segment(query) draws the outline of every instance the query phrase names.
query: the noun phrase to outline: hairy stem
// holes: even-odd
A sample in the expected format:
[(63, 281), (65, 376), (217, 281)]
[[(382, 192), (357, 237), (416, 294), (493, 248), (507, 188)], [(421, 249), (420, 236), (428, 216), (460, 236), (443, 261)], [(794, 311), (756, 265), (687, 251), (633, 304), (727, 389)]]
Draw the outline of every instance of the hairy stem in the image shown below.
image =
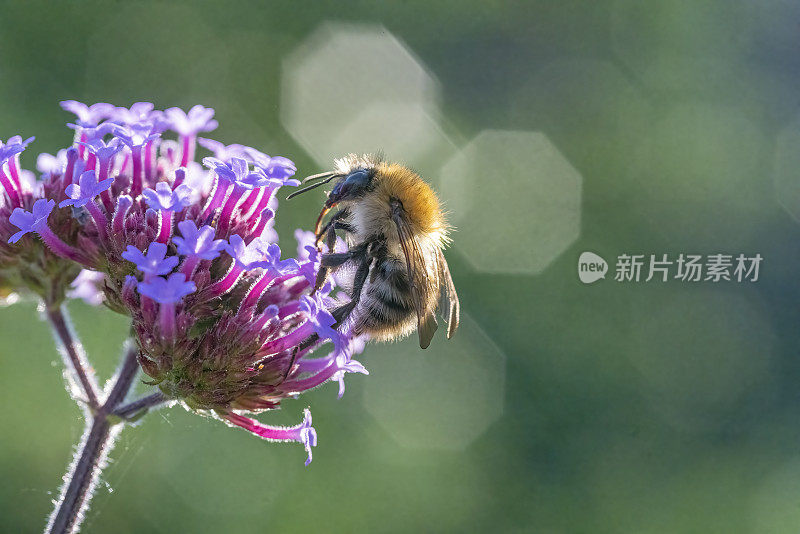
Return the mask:
[(76, 532), (80, 525), (102, 469), (105, 465), (108, 454), (112, 448), (114, 439), (118, 431), (112, 428), (106, 417), (94, 417), (92, 423), (88, 425), (77, 454), (68, 472), (64, 477), (65, 483), (59, 500), (47, 526), (46, 532), (56, 534)]
[(106, 464), (107, 457), (122, 426), (111, 422), (109, 417), (123, 402), (129, 392), (138, 371), (137, 354), (138, 350), (131, 342), (126, 351), (110, 392), (104, 403), (96, 410), (87, 425), (84, 436), (69, 470), (64, 478), (65, 482), (53, 513), (50, 517), (46, 532), (56, 534), (77, 532), (90, 501), (99, 476)]
[(128, 419), (138, 414), (139, 412), (153, 408), (167, 402), (167, 397), (161, 392), (159, 391), (122, 405), (121, 405), (112, 412), (112, 414), (123, 419)]
[(57, 341), (58, 348), (64, 359), (71, 376), (76, 379), (91, 411), (96, 412), (99, 407), (99, 389), (92, 369), (88, 363), (83, 348), (76, 335), (71, 325), (65, 305), (61, 304), (51, 305), (46, 303), (45, 312)]

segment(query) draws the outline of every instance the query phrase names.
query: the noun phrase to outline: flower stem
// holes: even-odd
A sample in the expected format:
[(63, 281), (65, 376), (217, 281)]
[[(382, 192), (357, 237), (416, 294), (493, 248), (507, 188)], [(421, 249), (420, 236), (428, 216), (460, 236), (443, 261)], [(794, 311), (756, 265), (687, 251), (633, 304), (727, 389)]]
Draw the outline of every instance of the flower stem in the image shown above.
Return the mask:
[(117, 432), (112, 430), (110, 422), (104, 417), (93, 417), (92, 423), (87, 426), (78, 454), (69, 471), (65, 476), (65, 485), (59, 500), (47, 526), (46, 533), (51, 534), (59, 534), (77, 532), (99, 476), (112, 445)]
[(100, 474), (105, 466), (108, 455), (122, 426), (109, 420), (109, 416), (115, 411), (124, 400), (130, 389), (139, 367), (137, 361), (138, 349), (131, 343), (126, 352), (112, 388), (104, 403), (94, 413), (87, 425), (84, 437), (68, 472), (64, 478), (65, 482), (55, 509), (51, 516), (46, 530), (47, 534), (59, 534), (77, 532), (84, 517)]
[(124, 419), (131, 418), (140, 412), (160, 405), (168, 401), (167, 397), (161, 392), (159, 391), (125, 404), (123, 404), (116, 408), (111, 414)]
[(89, 408), (93, 412), (97, 411), (99, 407), (98, 393), (99, 389), (93, 372), (86, 359), (85, 353), (71, 326), (66, 309), (63, 304), (49, 305), (45, 305), (46, 314), (56, 338), (59, 349), (72, 376), (77, 379)]

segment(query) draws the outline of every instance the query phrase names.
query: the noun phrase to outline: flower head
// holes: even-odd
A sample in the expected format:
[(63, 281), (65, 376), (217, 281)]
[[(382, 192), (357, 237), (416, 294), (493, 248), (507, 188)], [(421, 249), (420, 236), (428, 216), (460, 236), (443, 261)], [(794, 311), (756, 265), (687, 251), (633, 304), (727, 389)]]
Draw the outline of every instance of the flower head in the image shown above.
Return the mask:
[[(328, 308), (334, 305), (333, 284), (314, 290), (321, 254), (311, 245), (305, 256), (283, 258), (273, 226), (276, 207), (275, 190), (282, 185), (296, 185), (294, 164), (286, 158), (269, 156), (254, 148), (203, 139), (199, 142), (215, 154), (199, 163), (194, 156), (197, 133), (215, 129), (214, 110), (195, 105), (187, 114), (176, 108), (160, 112), (144, 101), (127, 108), (65, 101), (61, 106), (77, 115), (75, 143), (55, 155), (41, 154), (36, 165), (48, 178), (31, 184), (17, 156), (31, 140), (15, 136), (0, 146), (0, 272), (17, 273), (15, 279), (45, 297), (67, 295), (97, 302), (104, 298), (107, 307), (129, 316), (140, 353), (142, 369), (164, 394), (203, 414), (211, 414), (268, 440), (299, 442), (307, 449), (309, 463), (317, 438), (308, 410), (301, 424), (288, 428), (267, 426), (243, 415), (279, 408), (281, 401), (330, 381), (339, 382), (339, 393), (344, 393), (344, 376), (367, 371), (350, 357), (359, 340), (338, 326)], [(31, 231), (39, 236), (9, 247)], [(167, 129), (178, 132), (177, 140)]]

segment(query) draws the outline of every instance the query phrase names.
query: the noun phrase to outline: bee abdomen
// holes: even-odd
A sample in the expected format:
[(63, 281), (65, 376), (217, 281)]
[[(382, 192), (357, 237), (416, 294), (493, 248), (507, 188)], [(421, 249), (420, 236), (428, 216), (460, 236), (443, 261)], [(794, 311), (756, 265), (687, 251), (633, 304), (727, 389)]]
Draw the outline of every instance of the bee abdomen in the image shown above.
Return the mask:
[(371, 334), (376, 339), (390, 339), (409, 332), (415, 325), (415, 313), (408, 280), (403, 269), (392, 262), (385, 262), (374, 267), (374, 277), (362, 298), (357, 326), (357, 330)]

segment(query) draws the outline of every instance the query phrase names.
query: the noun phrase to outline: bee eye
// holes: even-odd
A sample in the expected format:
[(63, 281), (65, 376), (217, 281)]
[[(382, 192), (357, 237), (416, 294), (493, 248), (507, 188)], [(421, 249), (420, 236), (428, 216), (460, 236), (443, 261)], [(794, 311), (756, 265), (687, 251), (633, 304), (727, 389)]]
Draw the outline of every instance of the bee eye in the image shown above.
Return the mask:
[(369, 174), (367, 170), (362, 169), (353, 172), (347, 176), (344, 182), (344, 186), (348, 189), (353, 190), (358, 190), (366, 187), (369, 182)]
[(368, 171), (364, 169), (360, 169), (350, 173), (345, 179), (335, 186), (330, 196), (337, 200), (341, 200), (349, 198), (353, 198), (359, 196), (370, 183), (370, 176)]

